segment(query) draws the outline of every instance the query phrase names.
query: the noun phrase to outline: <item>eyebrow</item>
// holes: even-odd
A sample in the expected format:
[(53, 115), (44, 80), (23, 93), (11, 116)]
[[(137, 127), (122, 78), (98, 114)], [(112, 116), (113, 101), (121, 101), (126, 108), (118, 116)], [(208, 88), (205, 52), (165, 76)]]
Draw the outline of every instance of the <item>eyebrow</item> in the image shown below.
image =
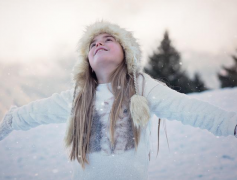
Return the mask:
[[(115, 39), (113, 36), (109, 35), (105, 35), (105, 36), (102, 37), (104, 38), (111, 37)], [(91, 41), (90, 45), (96, 41), (95, 39)]]

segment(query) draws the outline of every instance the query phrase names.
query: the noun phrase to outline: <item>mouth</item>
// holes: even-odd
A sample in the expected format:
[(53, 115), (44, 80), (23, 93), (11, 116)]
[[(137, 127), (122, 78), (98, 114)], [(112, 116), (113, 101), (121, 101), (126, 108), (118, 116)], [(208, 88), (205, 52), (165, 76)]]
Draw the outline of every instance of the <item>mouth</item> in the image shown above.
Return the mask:
[(99, 48), (96, 50), (94, 55), (99, 51), (109, 51), (107, 49), (100, 47), (102, 48)]

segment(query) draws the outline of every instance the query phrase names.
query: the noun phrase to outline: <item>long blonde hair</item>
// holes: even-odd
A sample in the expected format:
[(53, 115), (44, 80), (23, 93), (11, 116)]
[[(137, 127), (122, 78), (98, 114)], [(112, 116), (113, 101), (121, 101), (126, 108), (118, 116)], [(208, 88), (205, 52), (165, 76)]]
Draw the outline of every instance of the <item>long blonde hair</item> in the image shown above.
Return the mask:
[[(95, 94), (97, 85), (97, 79), (95, 74), (90, 66), (88, 66), (88, 69), (85, 74), (85, 84), (74, 99), (73, 104), (74, 113), (71, 119), (71, 123), (69, 125), (68, 131), (65, 138), (66, 147), (70, 147), (70, 152), (69, 156), (70, 160), (77, 160), (81, 165), (84, 170), (85, 168), (85, 163), (89, 164), (87, 157), (89, 150), (90, 139), (92, 126), (93, 116), (93, 105), (95, 98)], [(110, 131), (111, 143), (113, 147), (115, 141), (114, 137), (115, 125), (122, 107), (123, 103), (129, 103), (128, 100), (135, 94), (135, 90), (133, 76), (129, 74), (125, 60), (122, 61), (122, 62), (112, 74), (111, 73), (110, 79), (112, 90), (114, 96), (114, 100), (111, 111), (110, 116)], [(140, 140), (141, 129), (135, 127), (132, 122), (132, 126), (135, 144), (136, 151)], [(136, 76), (142, 75), (143, 77), (142, 92), (143, 96), (145, 82), (143, 74), (138, 72), (137, 71)], [(158, 129), (158, 150), (159, 148), (159, 138), (160, 120), (159, 118)], [(76, 84), (75, 89), (80, 85)], [(129, 112), (130, 117), (131, 119), (131, 115)]]

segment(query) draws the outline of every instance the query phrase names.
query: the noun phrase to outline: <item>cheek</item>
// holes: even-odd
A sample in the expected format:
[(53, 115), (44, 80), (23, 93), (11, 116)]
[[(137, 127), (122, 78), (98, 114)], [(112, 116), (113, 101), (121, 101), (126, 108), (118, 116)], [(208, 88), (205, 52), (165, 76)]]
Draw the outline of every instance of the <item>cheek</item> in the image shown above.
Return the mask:
[(93, 58), (92, 54), (89, 53), (88, 56), (88, 60), (91, 67), (93, 68)]
[(118, 54), (121, 60), (121, 62), (124, 58), (123, 48), (122, 50), (121, 46), (118, 50)]
[(92, 58), (92, 54), (89, 50), (88, 55), (89, 56), (87, 56), (89, 60)]
[(115, 59), (119, 59), (117, 60), (122, 61), (124, 59), (124, 55), (123, 50), (121, 46), (116, 44), (116, 46), (115, 44), (112, 48), (112, 52), (113, 51), (117, 58)]

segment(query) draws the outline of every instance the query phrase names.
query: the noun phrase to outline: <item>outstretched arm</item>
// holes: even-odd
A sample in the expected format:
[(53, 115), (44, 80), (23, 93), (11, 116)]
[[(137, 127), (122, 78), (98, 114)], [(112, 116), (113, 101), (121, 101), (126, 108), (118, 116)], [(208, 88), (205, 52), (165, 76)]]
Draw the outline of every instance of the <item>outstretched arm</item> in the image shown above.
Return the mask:
[(57, 123), (65, 123), (70, 114), (73, 97), (73, 89), (69, 90), (63, 91), (60, 93), (56, 93), (52, 94), (52, 96), (31, 102), (27, 104), (20, 107), (15, 106), (11, 106), (9, 110), (5, 115), (0, 123), (0, 140), (7, 136), (12, 130), (23, 130), (25, 131), (42, 124)]
[(191, 97), (185, 94), (176, 91), (164, 85), (150, 77), (146, 76), (147, 81), (147, 85), (150, 89), (147, 95), (149, 105), (151, 112), (161, 118), (165, 118), (169, 120), (177, 120), (182, 122), (183, 124), (201, 128), (202, 129), (206, 129), (212, 133), (217, 136), (223, 136), (234, 135), (236, 124), (237, 126), (237, 113), (233, 112), (229, 112), (222, 109), (207, 102), (202, 101)]

